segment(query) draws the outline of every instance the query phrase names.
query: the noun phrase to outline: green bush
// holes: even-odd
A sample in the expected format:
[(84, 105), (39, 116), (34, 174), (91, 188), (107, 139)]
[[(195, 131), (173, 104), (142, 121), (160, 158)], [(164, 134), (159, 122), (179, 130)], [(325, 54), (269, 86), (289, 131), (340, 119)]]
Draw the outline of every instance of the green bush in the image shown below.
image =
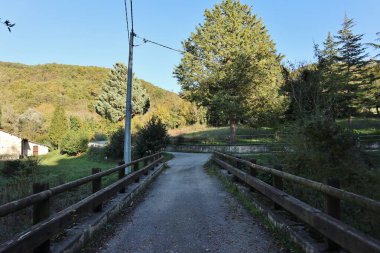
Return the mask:
[(315, 118), (294, 123), (289, 129), (289, 134), (286, 141), (289, 145), (284, 157), (284, 161), (288, 168), (292, 172), (298, 175), (309, 177), (322, 181), (329, 178), (338, 177), (348, 180), (352, 180), (359, 174), (363, 172), (359, 170), (365, 168), (360, 150), (356, 147), (357, 140), (356, 136), (349, 131), (342, 128), (333, 121), (328, 119), (320, 118)]
[(9, 161), (6, 161), (2, 170), (1, 171), (1, 175), (5, 178), (13, 178), (22, 175), (30, 175), (34, 173), (38, 167), (38, 160), (34, 158), (30, 157), (27, 157), (29, 158)]
[(111, 134), (109, 143), (106, 151), (106, 155), (109, 157), (115, 158), (118, 159), (123, 159), (124, 141), (124, 135), (125, 131), (123, 127), (119, 127), (115, 132)]
[(84, 152), (87, 150), (88, 140), (88, 136), (85, 132), (81, 131), (76, 131), (70, 130), (64, 137), (61, 144), (61, 152), (65, 154), (72, 155), (76, 155), (80, 153)]
[(155, 153), (161, 150), (166, 147), (169, 143), (169, 138), (166, 127), (158, 117), (153, 116), (147, 123), (143, 128), (138, 131), (136, 138), (135, 152), (136, 156), (141, 157)]

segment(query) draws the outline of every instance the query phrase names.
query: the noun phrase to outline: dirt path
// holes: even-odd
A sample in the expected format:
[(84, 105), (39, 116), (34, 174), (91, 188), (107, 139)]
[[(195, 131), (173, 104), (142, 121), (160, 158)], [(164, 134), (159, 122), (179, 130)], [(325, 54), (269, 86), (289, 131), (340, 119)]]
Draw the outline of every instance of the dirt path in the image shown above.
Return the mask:
[(271, 237), (259, 223), (228, 193), (224, 190), (217, 179), (206, 174), (202, 166), (211, 157), (207, 154), (173, 153), (176, 157), (167, 164), (171, 167), (162, 173), (152, 185), (146, 194), (144, 201), (139, 204), (130, 215), (126, 216), (121, 225), (116, 228), (115, 235), (102, 248), (102, 252), (152, 252), (156, 253), (211, 252), (241, 253), (246, 252), (280, 252)]

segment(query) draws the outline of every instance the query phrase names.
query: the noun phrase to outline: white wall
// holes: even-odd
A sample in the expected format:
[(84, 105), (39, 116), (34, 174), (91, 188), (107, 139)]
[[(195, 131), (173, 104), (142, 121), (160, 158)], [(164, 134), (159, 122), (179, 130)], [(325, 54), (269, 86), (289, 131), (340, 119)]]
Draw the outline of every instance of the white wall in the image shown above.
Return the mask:
[(21, 153), (21, 138), (18, 137), (5, 132), (0, 131), (0, 155), (15, 155), (19, 156)]
[[(1, 131), (0, 132), (0, 155), (7, 156), (13, 156), (17, 157), (21, 155), (21, 153), (22, 143), (21, 145), (22, 140), (21, 138), (11, 134)], [(49, 152), (48, 147), (37, 143), (31, 142), (26, 142), (24, 148), (24, 153), (26, 153), (28, 157), (29, 156), (33, 156), (33, 146), (37, 146), (38, 148), (38, 155), (43, 155), (48, 153)]]
[(33, 146), (38, 146), (38, 155), (44, 155), (48, 153), (49, 152), (48, 147), (43, 145), (31, 142), (30, 143), (29, 141), (27, 146), (29, 147), (27, 151), (27, 156), (33, 156)]

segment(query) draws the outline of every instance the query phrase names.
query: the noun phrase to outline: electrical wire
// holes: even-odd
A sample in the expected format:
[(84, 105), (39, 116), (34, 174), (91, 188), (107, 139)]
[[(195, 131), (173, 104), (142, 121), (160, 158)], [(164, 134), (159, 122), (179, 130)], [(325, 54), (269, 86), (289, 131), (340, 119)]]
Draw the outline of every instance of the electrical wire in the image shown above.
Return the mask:
[(210, 62), (215, 63), (215, 62), (203, 58), (195, 55), (189, 52), (184, 51), (182, 50), (176, 49), (154, 41), (141, 37), (136, 34), (134, 34), (134, 36), (144, 41), (140, 44), (137, 46), (141, 46), (142, 44), (149, 43), (165, 48), (182, 54), (186, 54), (186, 53), (197, 59), (201, 60), (202, 61)]
[(170, 50), (178, 52), (183, 54), (187, 52), (181, 50), (175, 49), (171, 47), (164, 45), (160, 43), (149, 40), (150, 39), (143, 38), (137, 35), (135, 35), (137, 38), (142, 39), (144, 43), (147, 43), (148, 42), (159, 46)]
[(126, 0), (124, 0), (125, 14), (126, 21), (128, 34), (128, 41), (129, 39), (130, 32), (129, 28), (128, 13)]

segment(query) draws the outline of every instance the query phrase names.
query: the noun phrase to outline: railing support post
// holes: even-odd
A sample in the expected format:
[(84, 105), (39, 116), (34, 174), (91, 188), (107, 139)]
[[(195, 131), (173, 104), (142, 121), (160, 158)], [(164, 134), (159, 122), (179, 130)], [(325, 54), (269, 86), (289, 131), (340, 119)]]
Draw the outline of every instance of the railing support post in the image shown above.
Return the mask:
[[(97, 178), (92, 181), (92, 192), (95, 193), (100, 190), (101, 190), (101, 178)], [(98, 212), (102, 211), (102, 204), (101, 202), (98, 206), (94, 206), (93, 209), (94, 212)], [(101, 172), (101, 169), (99, 168), (92, 168), (92, 173), (93, 175)]]
[[(255, 168), (249, 167), (249, 174), (253, 177), (257, 177), (257, 170)], [(257, 160), (255, 159), (251, 159), (250, 162), (254, 164), (257, 164)], [(249, 187), (251, 192), (253, 192), (256, 190), (251, 186)]]
[[(282, 191), (283, 189), (283, 179), (281, 177), (274, 175), (272, 175), (272, 183), (274, 187)], [(274, 169), (281, 171), (283, 170), (282, 166), (280, 165), (274, 165)], [(276, 203), (274, 203), (274, 209), (281, 209), (281, 206)]]
[[(125, 169), (123, 168), (124, 169), (120, 169), (118, 172), (118, 178), (119, 180), (125, 177)], [(126, 188), (124, 187), (121, 189), (120, 189), (119, 193), (124, 193), (126, 192)], [(117, 164), (120, 166), (122, 165), (126, 162), (122, 161)]]
[[(325, 194), (325, 212), (329, 215), (339, 220), (340, 218), (340, 199), (331, 196), (327, 194)], [(339, 179), (329, 179), (325, 181), (327, 185), (340, 189), (340, 183)], [(328, 248), (328, 250), (337, 250), (340, 248), (339, 245), (332, 241), (331, 240), (327, 240)]]
[[(155, 158), (155, 160), (158, 160), (160, 158), (160, 154), (157, 154)], [(153, 166), (158, 167), (158, 163), (157, 163)]]
[[(241, 170), (242, 169), (242, 165), (239, 161), (235, 161), (235, 165), (237, 169)], [(232, 177), (233, 182), (240, 182), (239, 178), (234, 175)], [(243, 158), (239, 156), (235, 156), (237, 157), (236, 158), (241, 159)]]
[[(133, 172), (137, 172), (139, 169), (139, 162), (136, 162), (133, 166)], [(139, 182), (139, 178), (138, 176), (135, 180), (136, 184), (137, 183)]]
[[(41, 201), (33, 205), (33, 224), (36, 224), (48, 218), (49, 216), (49, 199), (48, 199)], [(47, 240), (33, 250), (34, 253), (49, 253), (50, 251), (50, 240)], [(49, 184), (47, 183), (34, 183), (33, 186), (33, 193), (38, 193), (49, 189)]]
[[(146, 166), (148, 166), (148, 161), (149, 163), (148, 159), (145, 159), (143, 162), (144, 169)], [(149, 171), (149, 167), (145, 172), (144, 175), (148, 175)]]

